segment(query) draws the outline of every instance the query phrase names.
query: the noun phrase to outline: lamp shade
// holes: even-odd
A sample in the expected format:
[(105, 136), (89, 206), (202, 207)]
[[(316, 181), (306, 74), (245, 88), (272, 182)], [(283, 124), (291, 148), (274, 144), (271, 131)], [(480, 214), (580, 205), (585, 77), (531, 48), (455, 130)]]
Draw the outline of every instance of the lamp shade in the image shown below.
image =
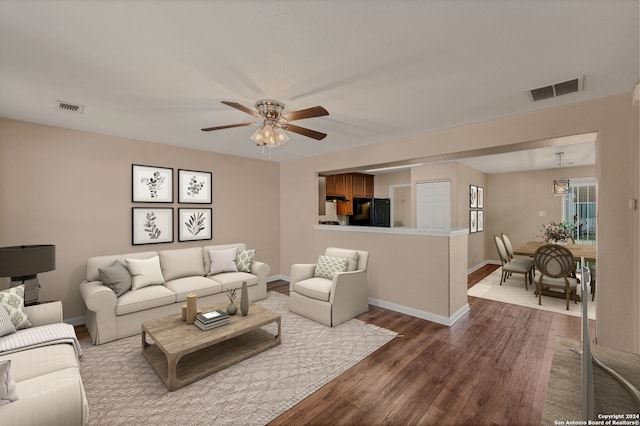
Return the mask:
[(35, 275), (41, 272), (51, 271), (55, 269), (55, 245), (26, 245), (21, 246), (0, 247), (0, 277), (19, 277)]

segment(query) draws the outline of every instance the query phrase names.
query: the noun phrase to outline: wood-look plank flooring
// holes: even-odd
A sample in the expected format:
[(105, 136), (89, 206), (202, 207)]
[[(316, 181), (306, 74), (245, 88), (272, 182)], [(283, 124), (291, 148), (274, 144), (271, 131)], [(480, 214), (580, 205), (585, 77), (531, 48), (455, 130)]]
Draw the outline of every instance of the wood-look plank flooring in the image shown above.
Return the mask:
[[(546, 388), (548, 382), (556, 335), (580, 340), (580, 322), (579, 318), (469, 296), (470, 312), (451, 327), (445, 326), (371, 305), (369, 312), (357, 317), (362, 320), (400, 333), (398, 337), (274, 420), (269, 425), (540, 425)], [(489, 265), (469, 275), (469, 288), (500, 266)], [(271, 283), (269, 289), (288, 294), (288, 282)]]
[[(361, 320), (398, 332), (399, 336), (271, 422), (271, 425), (540, 425), (546, 387), (548, 382), (556, 335), (580, 340), (580, 319), (575, 317), (477, 298), (469, 297), (470, 312), (451, 327), (441, 325), (400, 313), (370, 305), (369, 312), (357, 317)], [(468, 276), (469, 288), (500, 266), (488, 265)], [(288, 283), (284, 281), (268, 282), (268, 290), (288, 294)], [(89, 338), (83, 326), (77, 328), (78, 338)]]

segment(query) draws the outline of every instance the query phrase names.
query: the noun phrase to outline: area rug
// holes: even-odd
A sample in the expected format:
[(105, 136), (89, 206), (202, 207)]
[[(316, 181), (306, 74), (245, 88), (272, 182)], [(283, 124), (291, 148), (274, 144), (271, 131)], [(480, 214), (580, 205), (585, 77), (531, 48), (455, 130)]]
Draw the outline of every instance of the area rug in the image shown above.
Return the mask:
[(269, 291), (267, 298), (256, 303), (280, 314), (282, 319), (282, 344), (176, 391), (170, 393), (141, 353), (141, 339), (138, 335), (97, 346), (84, 339), (81, 344), (85, 356), (80, 369), (89, 404), (89, 425), (263, 425), (271, 421), (387, 343), (395, 337), (397, 333), (353, 319), (332, 329), (288, 311), (288, 296)]
[[(473, 286), (468, 291), (468, 296), (472, 296), (507, 303), (539, 309), (574, 316), (581, 316), (582, 306), (580, 301), (576, 305), (571, 299), (569, 310), (566, 309), (566, 303), (565, 299), (545, 296), (542, 297), (542, 305), (538, 305), (538, 297), (534, 295), (535, 286), (528, 285), (528, 291), (525, 291), (523, 274), (514, 274), (500, 286), (501, 273), (501, 269), (499, 268)], [(588, 313), (589, 319), (596, 319), (595, 302), (591, 302), (591, 297), (589, 295), (588, 304)]]

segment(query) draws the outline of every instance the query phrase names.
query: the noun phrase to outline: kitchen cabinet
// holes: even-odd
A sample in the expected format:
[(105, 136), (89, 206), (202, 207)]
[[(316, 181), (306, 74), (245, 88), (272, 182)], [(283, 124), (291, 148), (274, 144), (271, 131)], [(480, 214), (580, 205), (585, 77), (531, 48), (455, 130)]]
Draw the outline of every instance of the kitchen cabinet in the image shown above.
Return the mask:
[(353, 185), (353, 197), (364, 198), (374, 198), (374, 176), (372, 175), (357, 173), (352, 173)]
[[(344, 182), (344, 196), (346, 200), (342, 202), (338, 202), (337, 209), (337, 215), (349, 215), (353, 214), (353, 205), (352, 201), (353, 195), (353, 174), (344, 174), (335, 176), (343, 176), (340, 180)], [(338, 181), (336, 179), (336, 187)]]
[(331, 175), (324, 177), (325, 188), (327, 197), (335, 196), (340, 197), (344, 197), (346, 201), (341, 201), (337, 202), (336, 210), (338, 215), (353, 215), (353, 198), (374, 198), (374, 176), (361, 173), (346, 173), (342, 174)]
[(340, 174), (338, 175), (334, 175), (326, 176), (326, 196), (339, 196), (346, 197), (346, 174)]

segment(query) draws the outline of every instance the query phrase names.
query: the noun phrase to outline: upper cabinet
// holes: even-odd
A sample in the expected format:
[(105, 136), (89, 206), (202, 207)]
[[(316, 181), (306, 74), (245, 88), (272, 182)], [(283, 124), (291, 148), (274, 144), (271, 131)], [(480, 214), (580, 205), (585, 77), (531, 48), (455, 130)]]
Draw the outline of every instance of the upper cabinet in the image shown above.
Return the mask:
[(339, 175), (334, 175), (326, 176), (326, 196), (337, 196), (346, 197), (346, 174), (341, 174)]
[(353, 197), (364, 198), (374, 198), (374, 176), (372, 175), (357, 173), (351, 174), (353, 181)]
[(374, 194), (374, 176), (360, 173), (348, 173), (346, 174), (329, 175), (325, 177), (326, 191), (326, 197), (344, 197), (346, 201), (339, 201), (337, 204), (337, 215), (353, 215), (353, 198), (373, 198)]

